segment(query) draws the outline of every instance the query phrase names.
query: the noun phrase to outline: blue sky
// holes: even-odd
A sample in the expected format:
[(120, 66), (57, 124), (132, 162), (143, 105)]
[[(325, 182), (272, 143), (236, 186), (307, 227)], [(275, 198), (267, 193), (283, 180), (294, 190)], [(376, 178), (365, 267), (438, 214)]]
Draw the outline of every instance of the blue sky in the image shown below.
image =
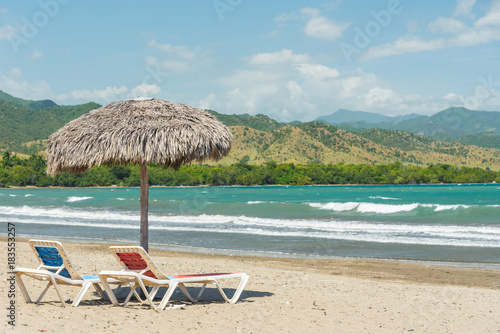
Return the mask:
[(28, 99), (53, 99), (57, 104), (71, 105), (93, 101), (103, 104), (139, 96), (155, 97), (230, 114), (266, 114), (280, 121), (308, 121), (342, 108), (394, 115), (413, 113), (430, 115), (451, 106), (464, 106), (470, 109), (500, 111), (500, 0), (395, 0), (373, 1), (345, 0), (325, 1), (195, 0), (173, 1), (86, 1), (64, 0), (16, 1), (1, 0), (0, 5), (0, 89), (12, 95)]

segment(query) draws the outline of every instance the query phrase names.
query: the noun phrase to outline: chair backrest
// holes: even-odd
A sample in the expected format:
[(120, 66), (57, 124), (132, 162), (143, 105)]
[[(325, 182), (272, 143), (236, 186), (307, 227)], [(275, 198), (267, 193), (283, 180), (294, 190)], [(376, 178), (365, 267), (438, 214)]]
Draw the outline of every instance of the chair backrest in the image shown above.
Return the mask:
[(38, 269), (45, 269), (61, 276), (75, 280), (80, 280), (82, 279), (72, 264), (62, 244), (57, 241), (52, 241), (31, 239), (28, 242), (40, 262)]
[(158, 268), (154, 262), (149, 256), (147, 252), (140, 246), (112, 246), (108, 248), (114, 256), (121, 264), (124, 269), (125, 270), (137, 272), (143, 275), (158, 279), (168, 279), (168, 277)]

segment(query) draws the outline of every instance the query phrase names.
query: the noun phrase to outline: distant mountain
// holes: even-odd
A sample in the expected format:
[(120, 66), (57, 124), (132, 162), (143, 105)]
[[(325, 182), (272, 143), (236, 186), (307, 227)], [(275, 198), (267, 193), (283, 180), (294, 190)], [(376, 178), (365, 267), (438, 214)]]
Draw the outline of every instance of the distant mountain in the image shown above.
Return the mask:
[(205, 110), (215, 116), (216, 118), (227, 126), (244, 126), (263, 131), (270, 131), (278, 129), (286, 125), (276, 121), (265, 115), (260, 114), (253, 116), (246, 114), (235, 115), (222, 114), (212, 110)]
[(51, 107), (56, 105), (56, 103), (50, 100), (41, 100), (37, 101), (20, 99), (21, 98), (14, 97), (0, 90), (0, 100), (8, 102), (28, 108), (37, 110), (46, 108)]
[(49, 100), (33, 101), (20, 99), (12, 96), (0, 90), (0, 150), (6, 149), (24, 153), (34, 153), (43, 148), (43, 144), (34, 145), (34, 142), (44, 140), (54, 132), (68, 122), (100, 106), (99, 104), (91, 103), (75, 106), (60, 106)]
[(340, 110), (330, 115), (319, 118), (332, 125), (341, 124), (343, 128), (362, 129), (362, 130), (375, 128), (404, 131), (444, 141), (455, 141), (457, 138), (468, 135), (489, 132), (500, 134), (500, 112), (475, 111), (460, 107), (452, 107), (431, 116), (426, 116), (414, 114), (396, 117), (390, 117), (377, 114), (362, 112), (353, 112), (345, 110)]
[(392, 129), (402, 130), (437, 139), (449, 141), (466, 135), (475, 134), (486, 132), (492, 132), (500, 134), (500, 112), (475, 111), (460, 107), (449, 108), (429, 117), (423, 116), (413, 120), (403, 121), (393, 126)]
[(421, 116), (416, 114), (411, 114), (399, 116), (387, 116), (375, 113), (366, 112), (362, 111), (352, 111), (344, 109), (340, 109), (330, 115), (318, 117), (315, 121), (322, 121), (332, 125), (339, 125), (345, 123), (352, 123), (361, 122), (370, 123), (374, 124), (383, 122), (392, 123), (396, 123), (404, 120), (408, 120)]

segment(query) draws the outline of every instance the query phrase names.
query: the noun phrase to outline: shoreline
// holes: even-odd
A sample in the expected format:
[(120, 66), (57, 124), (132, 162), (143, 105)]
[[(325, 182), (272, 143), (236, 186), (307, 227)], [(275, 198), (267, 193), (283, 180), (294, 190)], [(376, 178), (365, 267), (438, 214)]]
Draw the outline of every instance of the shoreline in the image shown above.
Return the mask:
[[(477, 270), (492, 270), (500, 272), (500, 263), (490, 262), (449, 261), (428, 259), (423, 259), (367, 257), (357, 257), (327, 256), (311, 254), (285, 253), (258, 251), (231, 250), (197, 247), (179, 246), (155, 244), (150, 244), (149, 247), (158, 251), (173, 252), (181, 254), (200, 255), (209, 255), (213, 256), (267, 259), (294, 260), (299, 260), (342, 261), (361, 261), (390, 262), (405, 263), (445, 268), (457, 268)], [(24, 236), (17, 239), (27, 242), (30, 239), (40, 239), (55, 240), (68, 243), (95, 245), (136, 245), (130, 242), (116, 241), (110, 243), (106, 240), (101, 240), (69, 237), (34, 236), (28, 237)], [(0, 233), (0, 242), (8, 237), (3, 233)]]
[[(299, 257), (270, 257), (264, 256), (193, 252), (167, 249), (150, 244), (150, 251), (163, 256), (173, 256), (181, 258), (200, 259), (209, 259), (234, 260), (241, 262), (259, 263), (274, 268), (293, 268), (350, 277), (361, 278), (373, 277), (384, 280), (402, 280), (417, 283), (442, 285), (447, 284), (466, 286), (475, 286), (500, 290), (500, 270), (476, 267), (448, 266), (453, 262), (447, 262), (443, 265), (427, 261), (417, 261), (397, 259), (349, 258), (321, 258)], [(83, 240), (73, 241), (63, 238), (53, 238), (35, 237), (41, 239), (61, 241), (65, 245), (69, 245), (83, 249), (90, 247), (94, 249), (100, 249), (102, 253), (107, 255), (107, 247), (114, 245), (122, 245), (131, 243), (85, 241)], [(32, 238), (17, 237), (16, 243), (25, 243)], [(2, 235), (0, 239), (0, 243), (6, 243), (7, 237)]]
[[(183, 185), (179, 186), (157, 185), (148, 186), (151, 188), (206, 188), (215, 187), (226, 188), (249, 187), (365, 187), (388, 186), (466, 186), (475, 186), (480, 185), (491, 186), (500, 185), (500, 183), (495, 182), (487, 183), (482, 182), (478, 183), (431, 183), (409, 184), (321, 184), (299, 185), (276, 184), (254, 185), (208, 185), (186, 186)], [(1, 188), (0, 186), (0, 190), (5, 189), (101, 189), (134, 188), (140, 189), (140, 187), (122, 186), (114, 185), (110, 186), (72, 187), (50, 186), (46, 187), (30, 186), (12, 186)]]

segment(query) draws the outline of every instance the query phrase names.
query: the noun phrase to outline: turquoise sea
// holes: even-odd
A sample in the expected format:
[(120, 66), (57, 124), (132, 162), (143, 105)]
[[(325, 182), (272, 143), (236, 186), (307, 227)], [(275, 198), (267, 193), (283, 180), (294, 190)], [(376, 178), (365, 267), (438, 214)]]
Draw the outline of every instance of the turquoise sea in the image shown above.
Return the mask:
[[(356, 186), (201, 187), (192, 188), (176, 187), (150, 189), (150, 247), (199, 252), (247, 255), (309, 257), (341, 257), (395, 259), (415, 261), (450, 262), (457, 265), (486, 267), (500, 269), (500, 184), (484, 185)], [(16, 224), (17, 236), (108, 243), (139, 243), (139, 188), (66, 188), (62, 189), (0, 189), (0, 221), (4, 227), (0, 234), (6, 235), (8, 222)]]

